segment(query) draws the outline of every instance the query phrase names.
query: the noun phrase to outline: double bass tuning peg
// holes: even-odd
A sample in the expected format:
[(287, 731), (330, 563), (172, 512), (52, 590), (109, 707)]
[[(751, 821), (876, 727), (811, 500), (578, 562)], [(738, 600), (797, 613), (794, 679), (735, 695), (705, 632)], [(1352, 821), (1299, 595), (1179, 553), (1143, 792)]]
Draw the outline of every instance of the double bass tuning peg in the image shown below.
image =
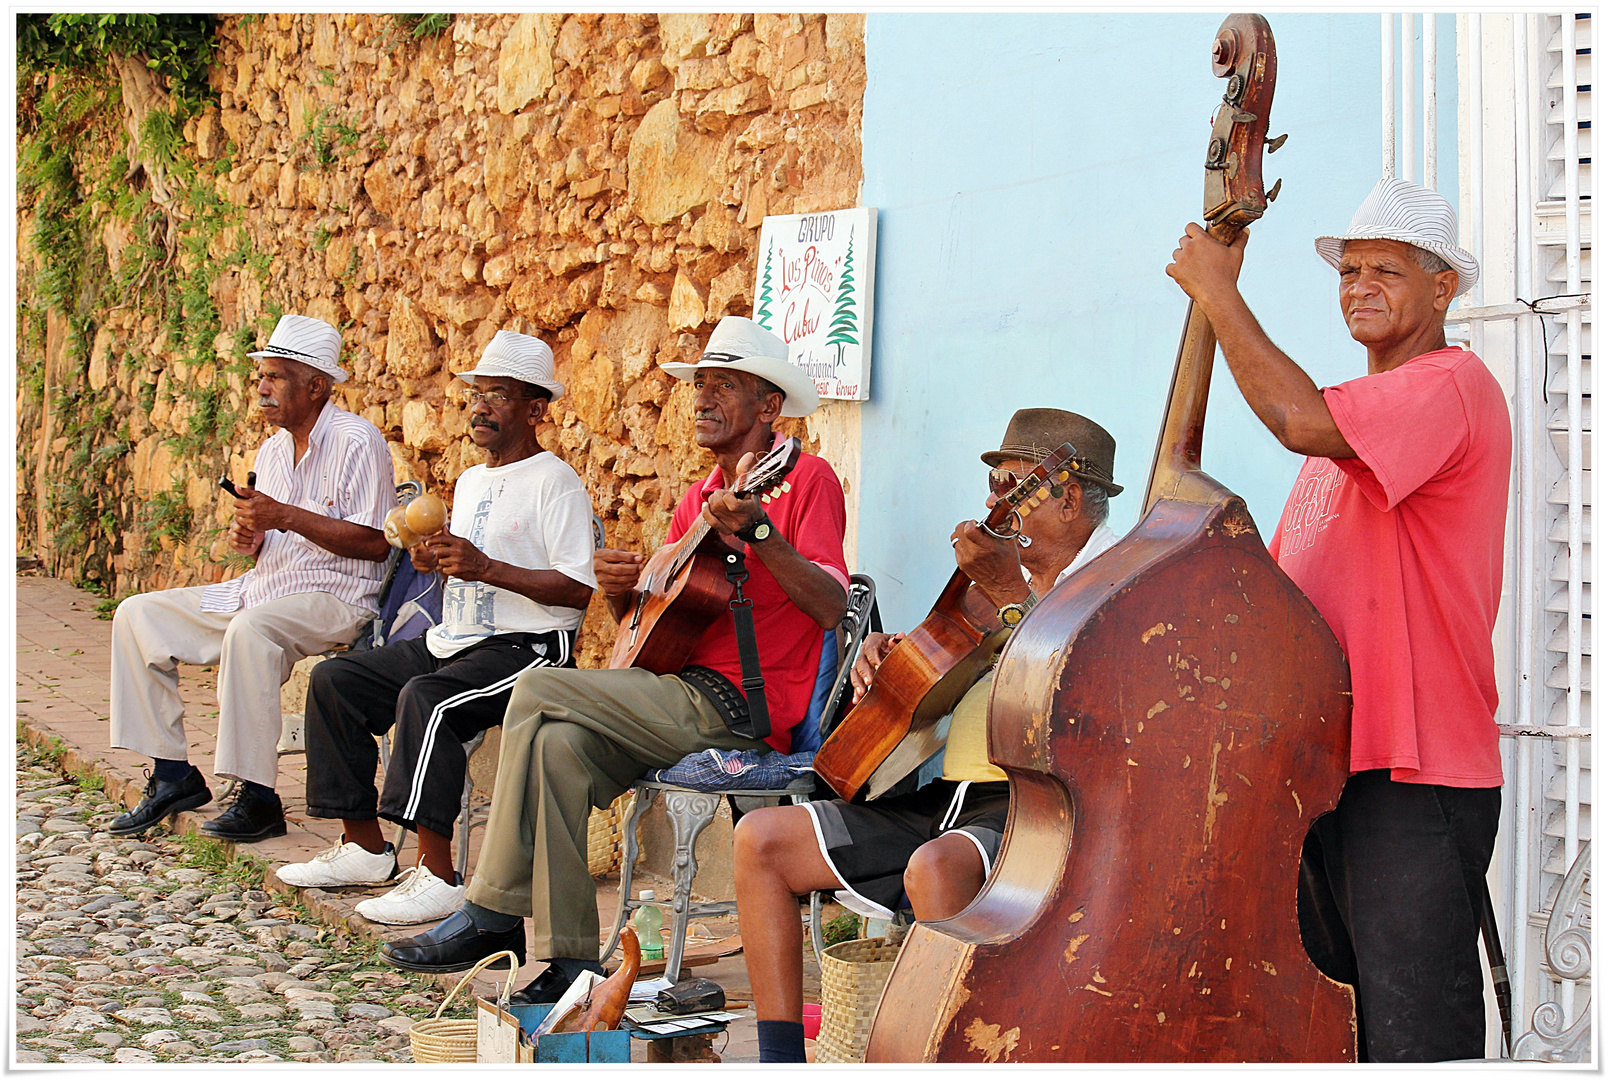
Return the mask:
[(1288, 138), (1288, 134), (1284, 134), (1267, 140), (1265, 144), (1267, 152), (1271, 154), (1275, 152), (1282, 147)]

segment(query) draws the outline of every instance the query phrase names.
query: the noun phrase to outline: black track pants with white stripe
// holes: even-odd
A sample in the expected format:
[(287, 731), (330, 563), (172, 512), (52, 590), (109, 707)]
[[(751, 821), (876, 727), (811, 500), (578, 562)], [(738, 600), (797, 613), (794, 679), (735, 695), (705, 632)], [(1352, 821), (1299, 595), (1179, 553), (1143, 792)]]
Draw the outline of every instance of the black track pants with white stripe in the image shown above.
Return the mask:
[[(573, 666), (573, 633), (557, 631), (542, 635), (497, 635), (444, 660), (432, 655), (422, 637), (332, 658), (316, 665), (311, 676), (306, 709), (308, 813), (313, 817), (364, 820), (381, 818), (450, 836), (460, 807), (466, 762), (462, 744), (483, 730), (501, 724), (514, 682), (522, 672), (537, 666)], [(381, 794), (374, 785), (379, 757), (375, 738), (394, 726), (390, 763)]]

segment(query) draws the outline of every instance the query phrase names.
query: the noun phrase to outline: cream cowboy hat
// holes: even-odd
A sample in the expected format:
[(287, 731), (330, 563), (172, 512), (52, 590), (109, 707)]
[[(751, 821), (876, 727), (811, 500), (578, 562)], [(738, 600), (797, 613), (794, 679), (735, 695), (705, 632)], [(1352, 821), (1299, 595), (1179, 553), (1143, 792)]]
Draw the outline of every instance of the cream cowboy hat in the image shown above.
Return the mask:
[(500, 329), (486, 346), (476, 367), (472, 370), (458, 373), (459, 378), (473, 385), (476, 376), (505, 377), (547, 390), (554, 401), (563, 395), (565, 387), (554, 378), (554, 361), (551, 348), (538, 337)]
[(1385, 239), (1399, 241), (1435, 254), (1459, 274), (1457, 297), (1465, 293), (1478, 281), (1479, 269), (1476, 259), (1456, 243), (1457, 231), (1456, 213), (1445, 198), (1433, 190), (1395, 178), (1384, 178), (1376, 185), (1357, 210), (1344, 234), (1317, 237), (1315, 241), (1317, 253), (1337, 270), (1346, 240)]
[(782, 340), (750, 319), (738, 316), (724, 316), (711, 334), (698, 363), (668, 363), (661, 365), (662, 370), (683, 381), (692, 381), (697, 370), (704, 368), (724, 368), (748, 372), (772, 383), (785, 393), (781, 417), (802, 417), (813, 413), (819, 405), (819, 397), (813, 380), (788, 359), (787, 349)]
[(280, 317), (267, 344), (261, 350), (247, 353), (249, 358), (276, 357), (293, 360), (309, 366), (338, 383), (348, 380), (348, 373), (338, 366), (342, 338), (338, 330), (327, 322), (316, 318), (292, 314), (287, 314)]

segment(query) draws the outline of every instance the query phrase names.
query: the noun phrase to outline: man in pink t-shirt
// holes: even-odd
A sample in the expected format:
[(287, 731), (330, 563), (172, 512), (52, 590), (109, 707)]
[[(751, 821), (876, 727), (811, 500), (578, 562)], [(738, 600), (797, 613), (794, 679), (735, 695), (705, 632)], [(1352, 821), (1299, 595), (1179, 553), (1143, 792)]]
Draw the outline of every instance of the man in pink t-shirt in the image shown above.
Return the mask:
[(1353, 693), (1350, 776), (1336, 810), (1315, 822), (1303, 850), (1298, 905), (1303, 941), (1320, 970), (1356, 989), (1360, 1059), (1368, 1061), (1430, 1061), (1484, 1057), (1483, 983), (1476, 941), (1501, 803), (1492, 634), (1500, 593), (1512, 432), (1502, 390), (1477, 355), (1446, 344), (1443, 323), (1451, 301), (1475, 284), (1479, 266), (1456, 242), (1456, 214), (1438, 193), (1397, 179), (1384, 179), (1364, 201), (1344, 235), (1318, 238), (1318, 253), (1340, 272), (1340, 308), (1352, 337), (1368, 349), (1368, 375), (1322, 390), (1262, 331), (1236, 287), (1247, 234), (1227, 247), (1191, 224), (1167, 271), (1208, 315), (1245, 400), (1286, 447), (1307, 456), (1269, 549), (1332, 627), (1350, 664)]

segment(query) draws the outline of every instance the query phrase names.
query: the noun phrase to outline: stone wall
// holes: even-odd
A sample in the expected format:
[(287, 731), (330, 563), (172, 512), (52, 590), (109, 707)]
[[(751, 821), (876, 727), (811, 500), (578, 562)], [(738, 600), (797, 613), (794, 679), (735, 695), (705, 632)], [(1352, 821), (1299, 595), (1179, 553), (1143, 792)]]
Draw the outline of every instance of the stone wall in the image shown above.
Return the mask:
[[(75, 362), (68, 323), (53, 321), (45, 348), (43, 405), (20, 411), (19, 486), (24, 492), (20, 550), (52, 555), (48, 489), (66, 446), (52, 447), (52, 393), (104, 401), (129, 450), (106, 469), (103, 497), (119, 535), (106, 537), (115, 594), (217, 579), (241, 568), (208, 557), (233, 501), (216, 493), (218, 469), (241, 479), (267, 429), (253, 412), (245, 346), (263, 340), (280, 310), (315, 315), (342, 327), (351, 381), (337, 388), (338, 401), (387, 433), (399, 479), (416, 478), (443, 495), (480, 454), (464, 435), (465, 410), (452, 387), (498, 328), (539, 334), (553, 345), (566, 393), (538, 437), (583, 476), (612, 545), (650, 549), (663, 541), (676, 500), (712, 463), (693, 443), (690, 388), (657, 370), (665, 360), (691, 359), (722, 314), (749, 314), (758, 230), (764, 215), (854, 206), (859, 201), (863, 15), (458, 15), (443, 33), (415, 42), (385, 15), (224, 16), (212, 80), (218, 103), (184, 125), (184, 147), (224, 206), (205, 253), (215, 271), (208, 289), (220, 325), (212, 357), (179, 356), (158, 316), (109, 296), (92, 313), (93, 342)], [(843, 402), (789, 429), (836, 459), (854, 505), (857, 470), (844, 449), (855, 406)], [(179, 493), (194, 519), (188, 534), (170, 527), (152, 544), (149, 504), (162, 493)], [(212, 445), (184, 442), (202, 402), (239, 419)], [(611, 631), (598, 603), (583, 641), (582, 664), (598, 662)], [(128, 228), (109, 216), (97, 237), (114, 269), (131, 242)], [(27, 207), (21, 207), (20, 258), (31, 262)]]

